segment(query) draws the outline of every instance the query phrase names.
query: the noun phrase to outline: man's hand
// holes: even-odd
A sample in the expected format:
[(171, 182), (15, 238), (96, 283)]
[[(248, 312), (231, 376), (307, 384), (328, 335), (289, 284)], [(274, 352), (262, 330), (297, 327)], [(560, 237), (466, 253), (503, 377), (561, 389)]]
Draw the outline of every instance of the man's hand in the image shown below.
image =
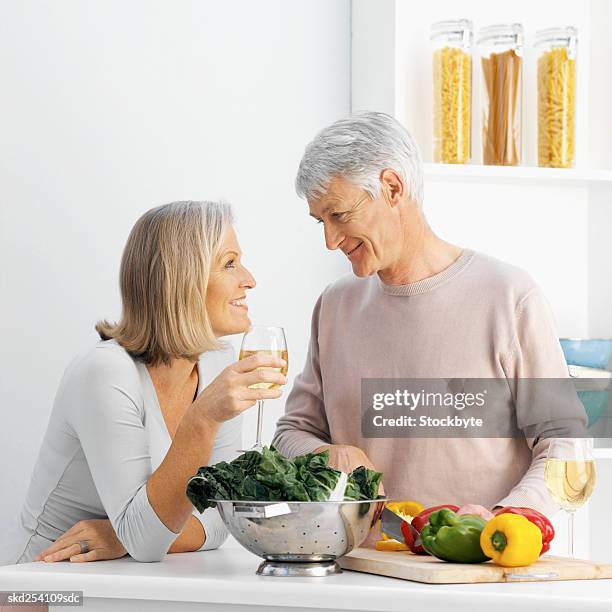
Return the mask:
[[(329, 451), (329, 461), (328, 465), (333, 468), (343, 472), (350, 473), (358, 467), (363, 466), (372, 470), (377, 470), (369, 458), (362, 449), (349, 445), (332, 444), (319, 447), (314, 452), (318, 453), (320, 452)], [(384, 495), (384, 488), (381, 481), (379, 489), (379, 495)]]
[(333, 444), (319, 447), (313, 452), (317, 453), (329, 451), (329, 466), (340, 471), (349, 473), (360, 466), (375, 470), (375, 468), (370, 460), (364, 452), (358, 447), (347, 445)]
[[(349, 445), (326, 445), (316, 449), (314, 452), (320, 452), (329, 451), (329, 466), (333, 468), (344, 472), (349, 473), (358, 467), (363, 466), (369, 469), (377, 470), (363, 450), (357, 447)], [(360, 546), (370, 548), (374, 548), (377, 540), (381, 537), (378, 525), (378, 520), (370, 530), (368, 536)], [(379, 487), (379, 495), (384, 495), (384, 489), (382, 482)]]
[[(94, 520), (81, 520), (61, 536), (50, 546), (41, 552), (35, 559), (37, 561), (54, 562), (68, 559), (72, 562), (84, 562), (120, 558), (128, 553), (117, 537), (109, 519), (96, 519)], [(87, 547), (88, 552), (83, 553), (81, 549), (81, 541)]]
[(494, 517), (493, 513), (486, 508), (481, 505), (473, 504), (466, 504), (468, 505), (461, 506), (457, 512), (458, 515), (471, 514), (480, 516), (487, 521)]

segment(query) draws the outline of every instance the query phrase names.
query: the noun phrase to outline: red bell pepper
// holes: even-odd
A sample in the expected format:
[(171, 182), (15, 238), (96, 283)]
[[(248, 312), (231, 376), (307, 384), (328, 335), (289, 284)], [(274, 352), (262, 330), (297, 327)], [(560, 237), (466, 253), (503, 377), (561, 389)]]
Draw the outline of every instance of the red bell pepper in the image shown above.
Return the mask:
[(525, 507), (512, 507), (508, 506), (499, 509), (495, 511), (495, 515), (506, 513), (521, 515), (525, 517), (539, 528), (542, 534), (542, 548), (540, 552), (540, 556), (545, 553), (550, 549), (550, 543), (553, 539), (555, 534), (554, 528), (549, 520), (545, 515), (534, 509)]
[(429, 517), (433, 512), (442, 508), (448, 508), (457, 513), (459, 507), (452, 504), (444, 504), (437, 506), (427, 508), (413, 518), (411, 523), (404, 521), (401, 525), (401, 530), (406, 544), (414, 554), (425, 555), (429, 554), (420, 543), (420, 532), (429, 521)]

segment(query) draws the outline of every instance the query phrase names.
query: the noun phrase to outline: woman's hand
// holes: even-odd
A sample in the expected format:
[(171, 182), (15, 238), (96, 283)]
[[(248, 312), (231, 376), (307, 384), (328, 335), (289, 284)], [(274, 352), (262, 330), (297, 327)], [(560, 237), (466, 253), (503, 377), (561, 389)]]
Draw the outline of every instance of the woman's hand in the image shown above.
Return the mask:
[[(84, 520), (80, 521), (67, 531), (50, 546), (39, 554), (35, 559), (37, 561), (54, 562), (68, 559), (72, 562), (82, 562), (115, 559), (123, 556), (128, 553), (119, 540), (109, 520), (105, 519), (97, 519), (93, 520)], [(82, 553), (81, 542), (87, 547), (88, 552)]]
[(237, 416), (245, 410), (253, 406), (257, 400), (275, 399), (281, 396), (281, 387), (269, 388), (249, 388), (253, 385), (264, 383), (283, 386), (287, 381), (286, 377), (278, 371), (286, 365), (285, 361), (275, 356), (264, 353), (256, 353), (229, 366), (220, 373), (202, 392), (196, 399), (192, 407), (195, 413), (218, 425)]

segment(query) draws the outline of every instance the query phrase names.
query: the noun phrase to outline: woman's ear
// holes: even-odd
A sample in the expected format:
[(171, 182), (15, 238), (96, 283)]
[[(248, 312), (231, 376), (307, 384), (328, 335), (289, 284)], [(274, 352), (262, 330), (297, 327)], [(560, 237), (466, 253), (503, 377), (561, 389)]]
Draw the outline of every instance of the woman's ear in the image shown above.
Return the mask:
[(404, 182), (401, 176), (394, 170), (387, 168), (381, 172), (380, 177), (381, 186), (383, 197), (391, 207), (395, 207), (401, 200), (405, 192)]

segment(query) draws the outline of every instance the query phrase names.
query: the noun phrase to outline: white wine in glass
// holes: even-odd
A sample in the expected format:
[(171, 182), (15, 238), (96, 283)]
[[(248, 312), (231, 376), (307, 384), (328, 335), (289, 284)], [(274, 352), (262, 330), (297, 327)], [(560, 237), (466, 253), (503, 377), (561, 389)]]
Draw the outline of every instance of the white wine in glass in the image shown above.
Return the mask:
[[(268, 350), (264, 349), (260, 350), (244, 350), (243, 348), (240, 352), (239, 359), (241, 360), (256, 354), (261, 353), (274, 356), (284, 360), (287, 364), (284, 368), (265, 367), (257, 368), (257, 370), (267, 370), (279, 372), (286, 376), (288, 369), (288, 350)], [(262, 382), (250, 386), (249, 388), (256, 388), (271, 389), (278, 388), (281, 386), (276, 383), (268, 383)]]
[(569, 558), (574, 558), (574, 514), (589, 498), (595, 486), (596, 478), (592, 439), (580, 438), (557, 438), (552, 440), (549, 447), (545, 469), (545, 481), (550, 494), (555, 501), (569, 514), (568, 554)]
[[(279, 357), (285, 361), (285, 366), (281, 368), (267, 367), (256, 368), (259, 370), (269, 370), (279, 372), (286, 376), (288, 371), (288, 355), (286, 339), (283, 328), (279, 327), (261, 326), (252, 326), (244, 336), (242, 341), (239, 359), (243, 359), (258, 353), (262, 353)], [(255, 445), (249, 450), (262, 451), (263, 447), (261, 439), (263, 420), (263, 412), (264, 400), (257, 400), (258, 414), (256, 437)], [(275, 383), (267, 383), (263, 382), (252, 385), (250, 388), (275, 389), (281, 386)]]

